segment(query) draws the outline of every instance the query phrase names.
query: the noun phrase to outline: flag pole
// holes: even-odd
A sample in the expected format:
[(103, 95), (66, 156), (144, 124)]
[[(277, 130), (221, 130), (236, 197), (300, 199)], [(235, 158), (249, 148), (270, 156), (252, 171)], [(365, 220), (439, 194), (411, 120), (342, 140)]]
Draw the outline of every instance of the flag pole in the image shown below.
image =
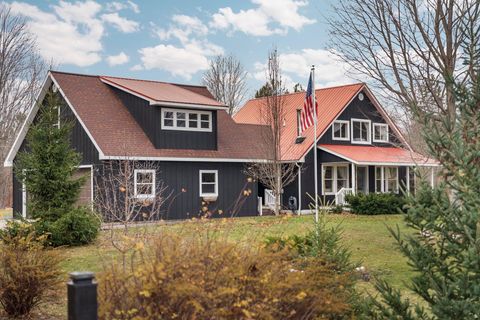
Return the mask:
[(312, 79), (312, 90), (313, 100), (312, 100), (314, 112), (314, 143), (313, 147), (314, 155), (314, 182), (315, 186), (314, 190), (315, 198), (315, 221), (317, 224), (319, 219), (318, 214), (318, 178), (317, 169), (318, 171), (317, 162), (317, 117), (315, 87), (315, 67), (313, 64), (311, 69)]

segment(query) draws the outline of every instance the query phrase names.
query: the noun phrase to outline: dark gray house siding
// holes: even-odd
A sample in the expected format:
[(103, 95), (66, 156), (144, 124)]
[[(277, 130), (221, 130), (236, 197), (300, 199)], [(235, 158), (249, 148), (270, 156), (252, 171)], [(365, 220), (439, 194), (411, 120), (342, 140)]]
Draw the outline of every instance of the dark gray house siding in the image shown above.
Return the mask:
[[(386, 123), (385, 119), (381, 115), (369, 99), (365, 93), (364, 96), (364, 100), (360, 101), (357, 95), (337, 119), (349, 121), (353, 118), (358, 119), (366, 119), (371, 120), (373, 130), (373, 123)], [(352, 144), (351, 141), (333, 140), (332, 137), (332, 124), (318, 141), (318, 144), (354, 145), (359, 145), (357, 144)], [(391, 146), (393, 145), (400, 146), (401, 144), (399, 140), (394, 133), (394, 129), (389, 126), (389, 131), (390, 135), (389, 137), (390, 143), (385, 143), (373, 142), (373, 131), (372, 133), (372, 146)]]
[[(212, 114), (212, 132), (183, 131), (171, 130), (162, 130), (161, 125), (163, 108), (173, 108), (169, 107), (151, 106), (148, 101), (128, 93), (116, 88), (110, 87), (120, 99), (146, 134), (154, 146), (159, 149), (185, 149), (208, 150), (217, 150), (217, 110), (211, 110)], [(174, 109), (180, 109), (191, 110), (189, 109), (175, 107)]]
[[(76, 118), (73, 112), (65, 101), (62, 99), (63, 102), (61, 106), (61, 121), (71, 121), (73, 125), (71, 137), (71, 145), (77, 152), (81, 154), (81, 165), (94, 165), (100, 163), (98, 151), (90, 139), (80, 123)], [(13, 173), (13, 213), (21, 216), (22, 210), (22, 186), (16, 177), (15, 173)], [(27, 150), (26, 140), (24, 140), (19, 149), (20, 152)], [(33, 121), (35, 124), (38, 114)]]

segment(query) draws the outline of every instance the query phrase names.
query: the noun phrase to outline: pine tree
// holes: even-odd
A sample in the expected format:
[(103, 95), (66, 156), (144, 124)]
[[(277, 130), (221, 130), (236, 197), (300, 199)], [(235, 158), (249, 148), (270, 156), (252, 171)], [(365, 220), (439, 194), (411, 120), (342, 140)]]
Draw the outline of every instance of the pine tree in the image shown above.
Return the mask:
[(59, 122), (59, 109), (62, 103), (58, 95), (50, 90), (47, 94), (44, 103), (40, 105), (36, 119), (29, 129), (26, 140), (26, 149), (18, 154), (15, 164), (15, 172), (20, 181), (25, 184), (28, 197), (28, 211), (32, 218), (38, 218), (47, 222), (55, 221), (65, 213), (71, 210), (79, 195), (80, 190), (85, 178), (74, 178), (73, 176), (80, 164), (81, 156), (70, 146), (70, 137), (73, 125), (72, 123), (63, 119)]
[(448, 119), (439, 120), (429, 116), (425, 121), (425, 137), (430, 152), (440, 162), (445, 180), (433, 190), (425, 185), (414, 196), (410, 196), (406, 223), (416, 231), (412, 236), (402, 236), (398, 230), (390, 230), (397, 242), (401, 251), (408, 259), (409, 263), (417, 273), (413, 278), (410, 287), (425, 303), (429, 310), (424, 310), (421, 306), (403, 298), (400, 291), (394, 289), (385, 281), (377, 282), (376, 287), (381, 296), (376, 299), (371, 298), (366, 308), (369, 319), (479, 319), (480, 315), (480, 126), (480, 76), (477, 81), (462, 87), (457, 87), (455, 99), (458, 109), (457, 117), (454, 123)]

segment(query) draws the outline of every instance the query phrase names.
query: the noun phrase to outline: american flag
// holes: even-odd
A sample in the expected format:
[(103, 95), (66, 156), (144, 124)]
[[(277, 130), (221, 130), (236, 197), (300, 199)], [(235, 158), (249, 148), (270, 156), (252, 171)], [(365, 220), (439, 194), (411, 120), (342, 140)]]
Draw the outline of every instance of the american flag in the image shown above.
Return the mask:
[[(314, 124), (314, 111), (313, 107), (312, 84), (312, 73), (310, 73), (310, 75), (306, 93), (306, 97), (305, 99), (303, 108), (302, 108), (300, 120), (301, 124), (301, 132), (303, 132), (307, 129), (312, 125)], [(315, 108), (316, 108), (315, 112), (318, 112), (318, 105), (316, 101), (315, 102)]]

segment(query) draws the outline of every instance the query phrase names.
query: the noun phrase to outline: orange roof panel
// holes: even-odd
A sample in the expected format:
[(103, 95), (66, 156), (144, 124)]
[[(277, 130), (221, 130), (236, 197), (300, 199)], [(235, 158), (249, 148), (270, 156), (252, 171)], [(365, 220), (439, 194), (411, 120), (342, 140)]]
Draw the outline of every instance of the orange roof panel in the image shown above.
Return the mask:
[(126, 90), (141, 96), (149, 100), (160, 103), (162, 102), (204, 105), (224, 107), (224, 105), (214, 99), (205, 87), (197, 86), (180, 85), (176, 84), (156, 81), (143, 80), (124, 78), (104, 76), (99, 77), (102, 81), (117, 87), (121, 89)]
[[(298, 144), (294, 143), (297, 137), (297, 110), (302, 108), (305, 98), (305, 92), (298, 92), (284, 95), (285, 100), (284, 119), (285, 126), (283, 128), (281, 136), (281, 159), (285, 161), (292, 161), (301, 159), (308, 150), (312, 147), (314, 139), (314, 129), (313, 125), (302, 134), (306, 138), (303, 142)], [(354, 84), (320, 89), (315, 90), (316, 100), (318, 104), (317, 125), (317, 137), (321, 136), (328, 128), (332, 122), (344, 109), (349, 103), (364, 87), (363, 83)], [(262, 124), (262, 110), (266, 105), (266, 98), (251, 99), (234, 115), (234, 121), (241, 123)]]
[(406, 149), (395, 147), (358, 146), (344, 145), (329, 145), (321, 144), (319, 148), (332, 154), (343, 158), (349, 161), (359, 164), (407, 165), (428, 166), (434, 166), (439, 164), (436, 161), (414, 152)]

